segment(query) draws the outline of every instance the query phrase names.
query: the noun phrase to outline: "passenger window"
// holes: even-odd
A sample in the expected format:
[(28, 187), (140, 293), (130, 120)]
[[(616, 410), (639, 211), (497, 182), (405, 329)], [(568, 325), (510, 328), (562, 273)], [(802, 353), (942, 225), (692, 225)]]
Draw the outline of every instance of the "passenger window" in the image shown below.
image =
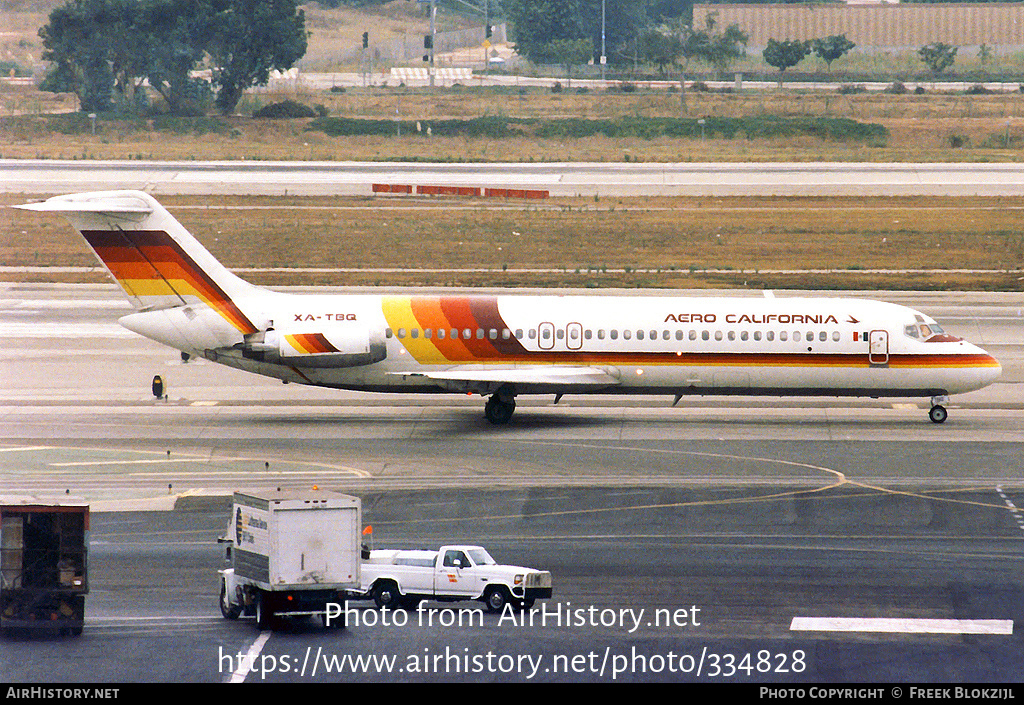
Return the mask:
[(471, 339), (472, 337), (472, 330), (468, 328), (466, 328), (463, 332), (463, 338), (467, 340)]
[(828, 338), (828, 335), (826, 331), (820, 331), (819, 334), (819, 341), (824, 342), (826, 342)]
[(643, 340), (644, 338), (644, 331), (642, 330), (638, 330), (636, 336), (638, 340)]
[(389, 327), (387, 327), (385, 332), (386, 338), (390, 339), (391, 338), (392, 338), (394, 334), (393, 330)]
[(740, 336), (741, 341), (747, 341), (749, 336), (749, 335), (748, 331), (744, 330), (745, 331), (741, 331)]
[(624, 330), (623, 333), (623, 337), (626, 341), (627, 340), (631, 339), (632, 334), (630, 330)]
[(605, 332), (602, 328), (597, 331), (597, 338), (602, 341), (605, 337)]
[(440, 339), (445, 339), (446, 335), (446, 329), (438, 329), (437, 334), (437, 338)]
[(787, 341), (788, 339), (788, 332), (786, 331), (780, 331), (779, 336), (779, 340), (782, 341)]
[(774, 341), (774, 335), (775, 337), (774, 331), (767, 331), (766, 334), (766, 341)]
[(701, 338), (703, 341), (707, 341), (711, 338), (710, 337), (709, 331), (705, 330), (701, 332)]
[(717, 330), (716, 332), (715, 330), (715, 341), (719, 341), (723, 340), (723, 333), (721, 330)]
[(488, 335), (489, 339), (492, 340), (496, 340), (498, 336), (498, 332), (497, 329), (490, 329)]
[(411, 329), (410, 334), (413, 339), (417, 339), (419, 336), (419, 329)]
[(677, 341), (681, 341), (684, 339), (684, 335), (682, 330), (677, 330), (675, 333), (675, 338)]
[(689, 340), (694, 341), (697, 339), (697, 332), (694, 330), (690, 330), (688, 336)]
[(406, 337), (406, 330), (403, 328), (399, 328), (397, 333), (398, 337), (398, 338), (403, 339)]
[(841, 335), (839, 331), (833, 331), (832, 336), (832, 340), (837, 342), (841, 340)]
[(476, 333), (476, 337), (479, 341), (480, 340), (484, 339), (485, 333), (486, 332), (482, 329), (477, 329)]
[(610, 336), (612, 340), (616, 340), (618, 337), (618, 332), (615, 328), (610, 331)]
[(798, 343), (801, 339), (801, 335), (800, 331), (794, 331), (793, 336), (793, 340)]

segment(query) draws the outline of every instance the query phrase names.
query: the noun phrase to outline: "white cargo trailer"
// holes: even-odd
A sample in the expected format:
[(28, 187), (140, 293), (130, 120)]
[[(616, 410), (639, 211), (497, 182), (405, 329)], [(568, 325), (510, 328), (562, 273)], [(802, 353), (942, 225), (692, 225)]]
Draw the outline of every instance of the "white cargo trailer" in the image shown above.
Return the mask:
[[(230, 566), (221, 571), (221, 611), (226, 618), (236, 619), (243, 614), (255, 617), (260, 629), (267, 628), (274, 617), (321, 616), (327, 625), (328, 604), (343, 603), (349, 592), (360, 590), (361, 530), (361, 502), (357, 497), (321, 490), (303, 491), (238, 492), (234, 494), (228, 533), (221, 541), (228, 543), (227, 556)], [(337, 619), (334, 626), (344, 626)]]

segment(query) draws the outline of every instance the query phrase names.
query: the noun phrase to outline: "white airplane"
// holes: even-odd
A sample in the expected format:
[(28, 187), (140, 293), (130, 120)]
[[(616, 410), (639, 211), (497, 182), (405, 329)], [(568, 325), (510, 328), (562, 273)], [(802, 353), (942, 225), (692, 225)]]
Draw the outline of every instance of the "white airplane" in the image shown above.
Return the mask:
[(460, 292), (440, 295), (296, 295), (270, 291), (247, 283), (228, 271), (150, 195), (133, 190), (66, 195), (18, 207), (29, 210), (61, 213), (80, 232), (137, 310), (119, 320), (125, 328), (192, 356), (293, 383), (362, 391), (473, 393), (488, 397), (484, 415), (493, 424), (508, 423), (518, 395), (582, 393), (674, 396), (674, 405), (685, 395), (793, 395), (931, 398), (930, 421), (944, 423), (949, 395), (981, 389), (1001, 376), (1001, 364), (979, 347), (943, 332), (934, 320), (910, 308), (876, 301), (830, 298), (737, 298), (481, 295)]

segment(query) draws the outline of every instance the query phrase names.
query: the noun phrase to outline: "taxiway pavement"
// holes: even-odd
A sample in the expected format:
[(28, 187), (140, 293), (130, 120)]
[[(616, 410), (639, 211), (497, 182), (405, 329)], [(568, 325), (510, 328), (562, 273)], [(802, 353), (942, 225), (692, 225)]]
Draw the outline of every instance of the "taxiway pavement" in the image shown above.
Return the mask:
[[(986, 390), (954, 398), (946, 425), (929, 423), (926, 400), (689, 399), (672, 409), (670, 399), (524, 398), (510, 426), (494, 428), (483, 419), (480, 397), (370, 395), (286, 386), (204, 362), (182, 364), (175, 352), (140, 339), (116, 326), (128, 307), (113, 286), (2, 285), (0, 291), (0, 480), (4, 492), (65, 493), (88, 497), (93, 504), (91, 588), (83, 637), (9, 639), (0, 650), (0, 672), (11, 682), (253, 681), (488, 681), (927, 682), (1016, 682), (1022, 657), (1024, 508), (1022, 301), (1012, 294), (869, 294), (915, 306), (994, 353), (1004, 364), (1003, 380)], [(250, 620), (223, 621), (216, 606), (221, 550), (215, 542), (228, 523), (227, 492), (247, 487), (313, 485), (360, 495), (378, 547), (426, 547), (453, 540), (484, 544), (501, 560), (552, 570), (556, 594), (532, 624), (512, 624), (469, 604), (429, 604), (431, 614), (409, 616), (406, 624), (358, 624), (339, 632), (301, 621), (261, 635)], [(891, 618), (888, 633), (794, 630), (795, 618)], [(952, 624), (952, 633), (910, 633), (906, 625), (935, 623)], [(154, 373), (166, 378), (169, 399), (156, 402), (149, 390)], [(257, 672), (236, 674), (239, 654), (255, 653)], [(313, 655), (320, 667), (315, 674), (299, 665)], [(993, 627), (989, 633), (965, 633), (979, 623)]]

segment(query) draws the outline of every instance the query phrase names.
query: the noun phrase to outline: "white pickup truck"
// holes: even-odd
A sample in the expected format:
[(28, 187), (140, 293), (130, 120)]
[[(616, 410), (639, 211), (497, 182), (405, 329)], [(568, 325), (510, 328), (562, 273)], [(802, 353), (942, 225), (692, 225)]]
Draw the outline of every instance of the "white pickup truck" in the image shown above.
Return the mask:
[(445, 545), (437, 551), (423, 550), (374, 550), (363, 561), (361, 568), (362, 598), (373, 599), (378, 608), (398, 608), (413, 609), (423, 600), (448, 601), (481, 600), (491, 612), (501, 612), (508, 603), (519, 609), (530, 609), (537, 598), (550, 598), (552, 594), (552, 581), (550, 572), (516, 566), (500, 565), (481, 546), (461, 545)]

